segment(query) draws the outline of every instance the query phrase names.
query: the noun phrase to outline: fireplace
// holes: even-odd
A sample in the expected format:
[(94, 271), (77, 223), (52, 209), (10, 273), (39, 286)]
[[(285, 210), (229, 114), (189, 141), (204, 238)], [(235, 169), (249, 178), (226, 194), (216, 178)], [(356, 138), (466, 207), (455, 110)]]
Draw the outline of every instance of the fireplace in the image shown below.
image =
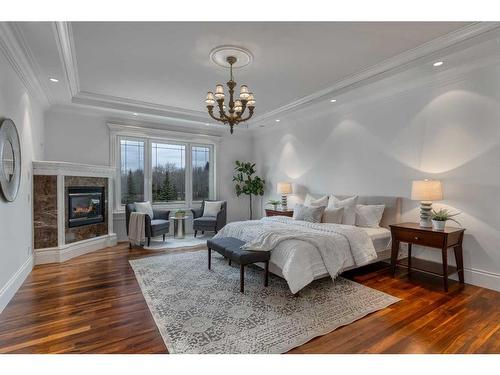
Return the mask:
[(100, 223), (105, 222), (105, 200), (104, 187), (84, 187), (68, 187), (68, 228)]

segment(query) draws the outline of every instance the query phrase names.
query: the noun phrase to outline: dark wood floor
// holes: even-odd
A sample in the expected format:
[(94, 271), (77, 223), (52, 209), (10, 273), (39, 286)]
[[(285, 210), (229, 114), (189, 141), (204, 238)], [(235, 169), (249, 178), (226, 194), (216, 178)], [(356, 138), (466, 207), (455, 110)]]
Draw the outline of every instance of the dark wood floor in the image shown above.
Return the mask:
[[(145, 302), (128, 260), (153, 255), (151, 251), (139, 249), (129, 250), (126, 243), (89, 254), (61, 264), (37, 266), (0, 316), (0, 353), (167, 353), (166, 348)], [(477, 287), (452, 282), (449, 293), (442, 292), (440, 280), (431, 276), (415, 273), (410, 281), (403, 271), (393, 278), (383, 264), (379, 264), (351, 272), (345, 276), (365, 285), (399, 297), (402, 301), (324, 336), (315, 339), (293, 350), (292, 353), (500, 353), (500, 293)]]

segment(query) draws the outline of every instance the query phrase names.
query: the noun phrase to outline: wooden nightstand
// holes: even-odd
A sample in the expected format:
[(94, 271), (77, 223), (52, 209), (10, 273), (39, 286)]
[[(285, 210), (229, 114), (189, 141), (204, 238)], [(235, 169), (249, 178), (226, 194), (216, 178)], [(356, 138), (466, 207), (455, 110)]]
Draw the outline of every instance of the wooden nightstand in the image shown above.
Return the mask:
[(293, 217), (293, 210), (277, 210), (267, 209), (265, 210), (267, 218), (268, 217), (271, 216), (284, 216)]
[[(458, 272), (459, 282), (464, 284), (463, 255), (462, 242), (465, 229), (451, 227), (447, 227), (442, 231), (433, 230), (432, 228), (426, 228), (420, 227), (418, 223), (400, 223), (402, 224), (391, 225), (392, 240), (391, 263), (393, 275), (395, 274), (397, 265), (408, 268), (408, 273), (413, 269), (437, 275), (443, 278), (444, 291), (448, 291), (448, 275)], [(419, 259), (412, 259), (411, 254), (412, 244), (419, 245), (427, 247), (440, 249), (442, 254), (442, 264)], [(408, 258), (398, 261), (399, 246), (402, 241), (408, 243)], [(455, 256), (457, 267), (448, 265), (447, 252), (448, 248), (453, 248)]]

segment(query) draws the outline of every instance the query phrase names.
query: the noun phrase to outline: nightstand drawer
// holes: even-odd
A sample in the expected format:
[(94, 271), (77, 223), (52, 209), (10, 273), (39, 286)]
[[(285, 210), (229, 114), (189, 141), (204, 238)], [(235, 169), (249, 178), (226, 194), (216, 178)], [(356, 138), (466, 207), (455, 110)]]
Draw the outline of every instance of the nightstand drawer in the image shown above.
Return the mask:
[(421, 232), (412, 230), (396, 229), (394, 232), (395, 239), (404, 242), (406, 242), (418, 245), (440, 248), (442, 248), (446, 237), (439, 233), (422, 231)]

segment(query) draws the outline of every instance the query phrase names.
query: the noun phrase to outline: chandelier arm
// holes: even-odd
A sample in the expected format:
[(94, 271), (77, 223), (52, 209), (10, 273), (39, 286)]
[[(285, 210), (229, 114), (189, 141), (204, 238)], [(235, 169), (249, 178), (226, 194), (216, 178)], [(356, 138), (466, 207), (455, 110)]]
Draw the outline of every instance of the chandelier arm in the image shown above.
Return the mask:
[(225, 121), (221, 118), (217, 118), (213, 113), (213, 109), (208, 109), (208, 110), (210, 117), (217, 121)]
[(248, 120), (252, 117), (254, 112), (254, 108), (252, 107), (248, 107), (249, 111), (249, 113), (247, 117), (245, 118), (241, 118), (240, 117), (239, 122), (243, 122)]

